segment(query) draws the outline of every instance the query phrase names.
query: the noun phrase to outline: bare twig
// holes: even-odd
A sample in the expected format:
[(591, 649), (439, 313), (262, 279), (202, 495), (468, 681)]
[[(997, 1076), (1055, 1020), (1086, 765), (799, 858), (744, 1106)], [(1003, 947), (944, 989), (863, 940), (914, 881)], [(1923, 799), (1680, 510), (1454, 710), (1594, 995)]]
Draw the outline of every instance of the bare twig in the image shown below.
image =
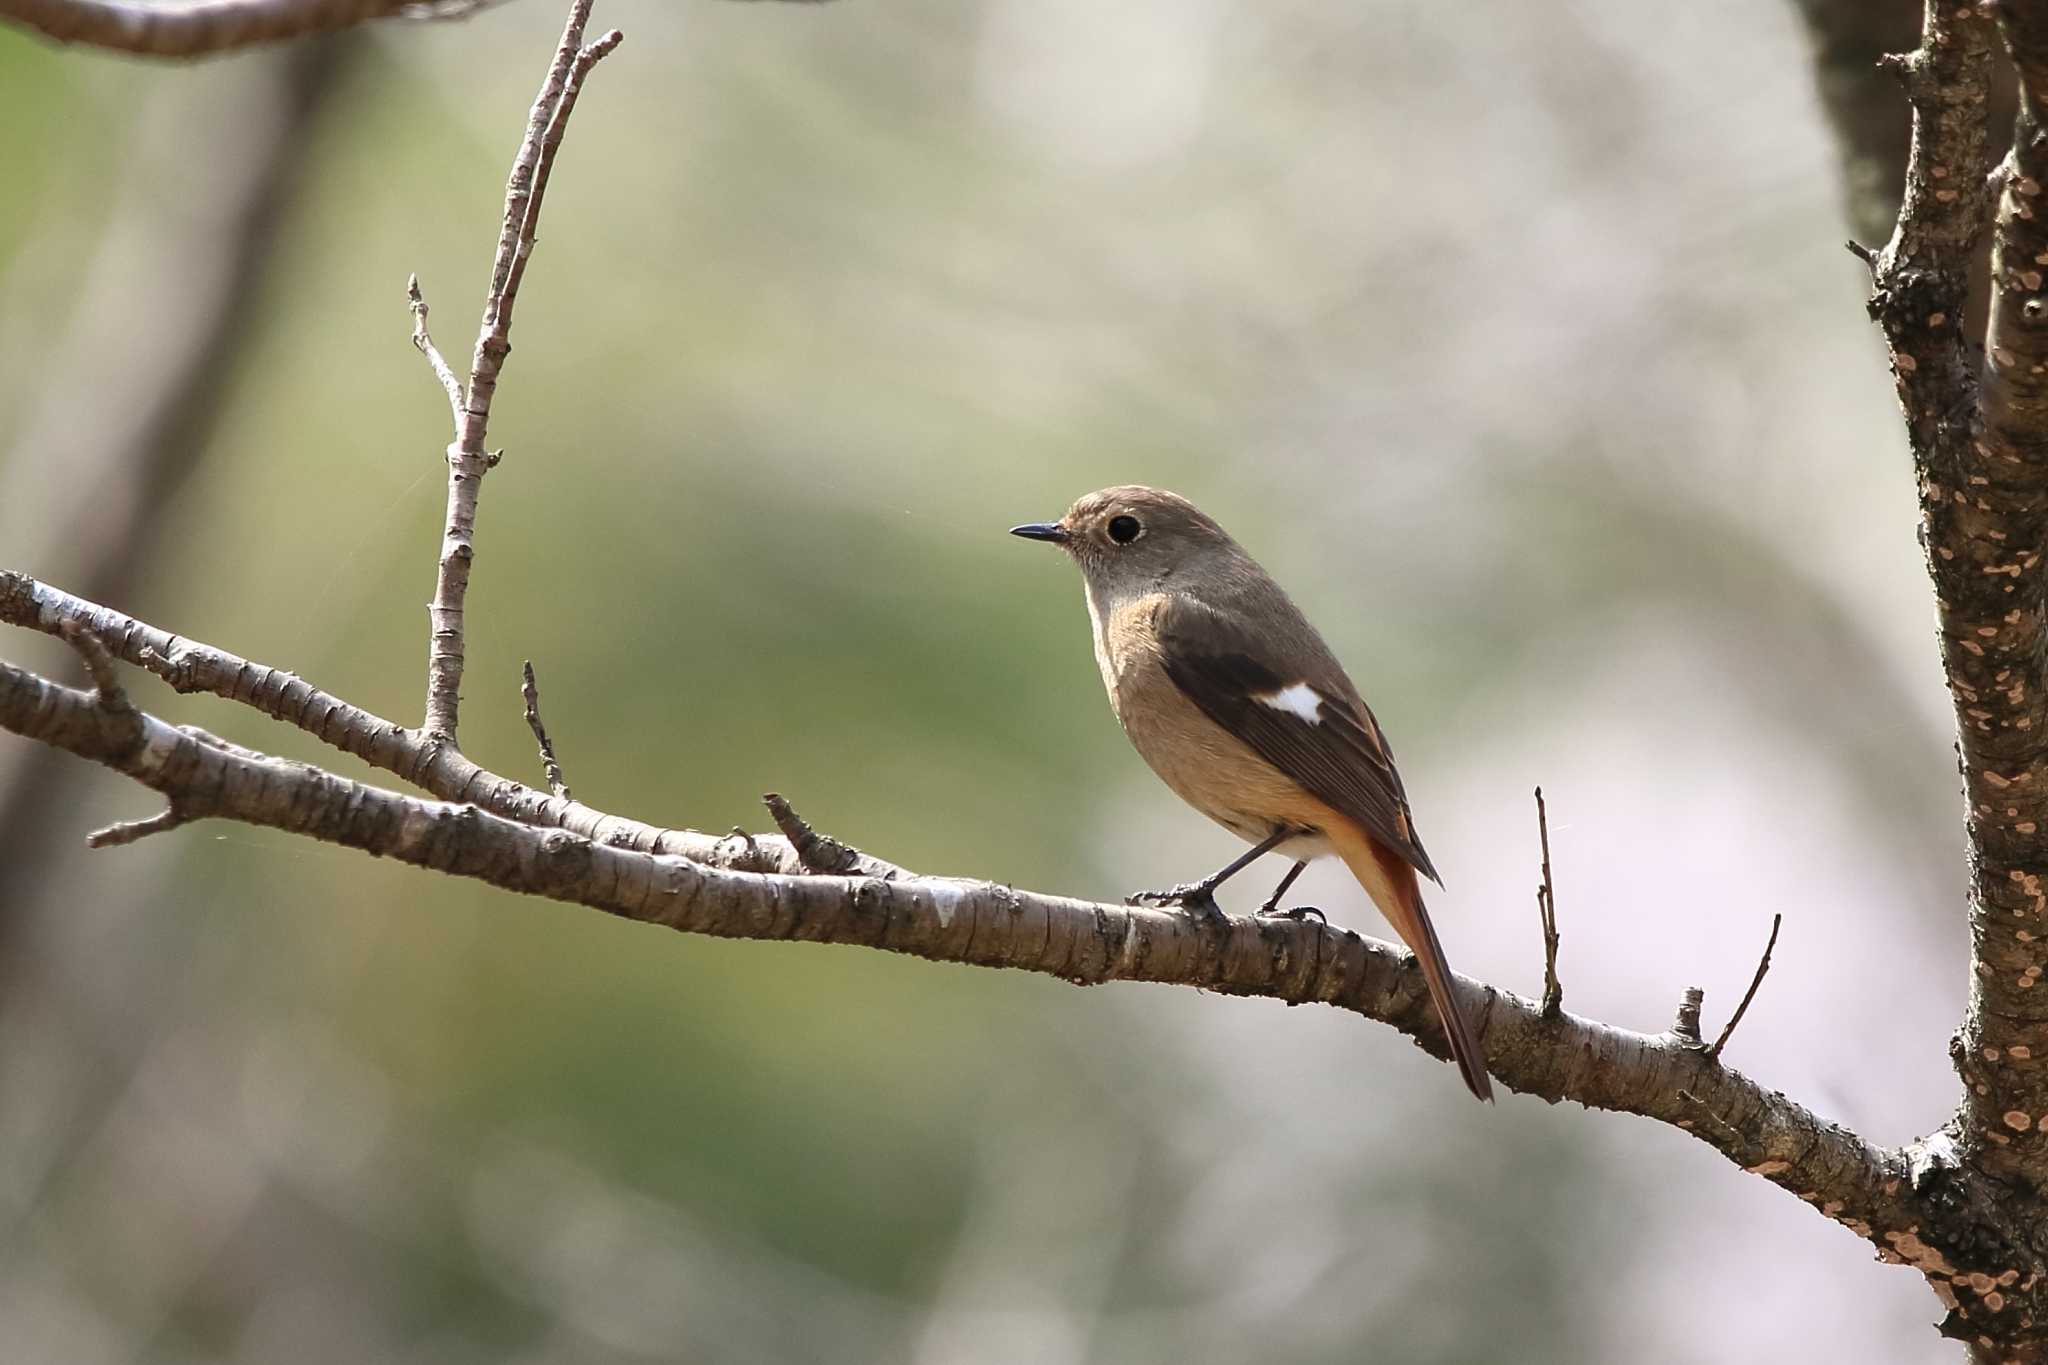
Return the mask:
[(1557, 958), (1561, 937), (1557, 924), (1545, 801), (1540, 785), (1534, 792), (1539, 824), (1539, 836), (1541, 851), (1541, 882), (1536, 893), (1544, 945), (1545, 961), (1542, 1009), (1546, 1015), (1556, 1015), (1562, 1008), (1562, 987), (1557, 971)]
[(823, 875), (846, 875), (857, 867), (861, 858), (859, 851), (811, 828), (778, 793), (767, 793), (761, 798), (778, 827), (789, 841), (806, 872)]
[(523, 661), (522, 695), (524, 703), (524, 716), (537, 743), (550, 793), (555, 797), (568, 799), (571, 795), (556, 757), (553, 745), (539, 713), (539, 698), (534, 670), (530, 661)]
[(1782, 914), (1774, 914), (1770, 935), (1753, 977), (1738, 1006), (1707, 1053), (1710, 1058), (1717, 1058), (1742, 1019), (1770, 967), (1772, 955), (1782, 922)]
[(504, 343), (503, 349), (487, 352), (481, 335), (476, 359), (479, 366), (488, 364), (490, 377), (477, 420), (476, 441), (480, 442), (497, 370), (509, 348), (509, 333), (513, 310), (537, 234), (542, 204), (568, 121), (589, 71), (623, 42), (622, 32), (612, 28), (594, 42), (577, 48), (546, 122), (519, 233), (523, 246), (514, 256), (500, 295), (501, 305), (495, 316), (496, 339)]
[(174, 829), (186, 823), (188, 818), (180, 804), (173, 799), (158, 815), (141, 820), (114, 824), (88, 834), (86, 841), (89, 847), (98, 849), (129, 844), (148, 836)]
[(416, 348), (426, 357), (449, 399), (453, 424), (460, 426), (464, 401), (461, 383), (430, 336), (427, 325), (429, 311), (415, 273), (409, 276), (407, 294), (414, 323), (412, 341)]
[(500, 371), (510, 348), (510, 323), (526, 264), (535, 243), (543, 192), (582, 81), (592, 67), (623, 40), (615, 29), (586, 47), (582, 40), (594, 0), (573, 0), (564, 30), (533, 106), (509, 176), (497, 248), (465, 395), (457, 415), (455, 438), (446, 451), (449, 474), (446, 515), (434, 595), (429, 605), (430, 637), (425, 727), (451, 745), (457, 742), (461, 680), (465, 662), (464, 603), (474, 557), (474, 533), (481, 479), (497, 460), (485, 447), (490, 411)]

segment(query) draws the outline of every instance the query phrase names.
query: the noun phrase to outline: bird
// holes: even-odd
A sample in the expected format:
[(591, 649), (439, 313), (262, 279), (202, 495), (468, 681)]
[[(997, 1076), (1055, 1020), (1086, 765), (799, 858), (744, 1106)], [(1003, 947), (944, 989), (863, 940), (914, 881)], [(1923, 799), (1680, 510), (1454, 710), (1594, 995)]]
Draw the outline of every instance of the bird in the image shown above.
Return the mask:
[(1258, 914), (1302, 916), (1319, 910), (1281, 911), (1279, 902), (1310, 860), (1335, 854), (1415, 956), (1462, 1079), (1477, 1098), (1492, 1099), (1483, 1049), (1456, 996), (1446, 955), (1423, 902), (1420, 878), (1443, 884), (1417, 834), (1403, 784), (1379, 724), (1327, 644), (1282, 588), (1216, 521), (1175, 492), (1126, 484), (1085, 494), (1059, 520), (1014, 526), (1009, 534), (1060, 546), (1081, 570), (1098, 666), (1115, 716), (1143, 761), (1186, 803), (1253, 847), (1201, 881), (1135, 894), (1129, 902), (1178, 906), (1212, 924), (1226, 921), (1213, 896), (1218, 886), (1267, 852), (1279, 852), (1295, 860)]

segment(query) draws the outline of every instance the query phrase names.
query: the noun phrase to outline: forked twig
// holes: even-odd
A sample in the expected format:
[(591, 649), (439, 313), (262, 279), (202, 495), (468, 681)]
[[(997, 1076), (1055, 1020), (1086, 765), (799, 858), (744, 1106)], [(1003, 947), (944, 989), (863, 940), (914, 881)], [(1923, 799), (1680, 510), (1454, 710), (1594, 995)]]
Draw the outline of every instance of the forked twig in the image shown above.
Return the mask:
[[(424, 729), (453, 744), (457, 737), (461, 681), (465, 663), (464, 603), (474, 557), (474, 533), (481, 479), (498, 459), (484, 448), (492, 402), (504, 358), (510, 353), (510, 319), (535, 241), (543, 195), (581, 84), (593, 66), (617, 47), (623, 36), (614, 29), (587, 46), (582, 41), (594, 0), (573, 0), (565, 27), (533, 106), (508, 181), (493, 267), (466, 389), (455, 411), (455, 438), (445, 450), (449, 471), (446, 513), (434, 595), (429, 604), (430, 640)], [(424, 304), (416, 304), (416, 336), (424, 327)]]

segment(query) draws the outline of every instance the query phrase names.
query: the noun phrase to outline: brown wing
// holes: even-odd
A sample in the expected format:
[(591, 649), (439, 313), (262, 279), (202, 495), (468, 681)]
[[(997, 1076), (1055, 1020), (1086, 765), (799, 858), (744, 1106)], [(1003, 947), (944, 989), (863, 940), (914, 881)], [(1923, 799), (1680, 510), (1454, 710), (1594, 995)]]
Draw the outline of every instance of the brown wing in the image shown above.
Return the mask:
[[(1177, 594), (1161, 612), (1158, 624), (1164, 665), (1171, 680), (1210, 718), (1320, 800), (1359, 821), (1371, 834), (1440, 886), (1442, 882), (1415, 833), (1404, 790), (1390, 751), (1368, 708), (1273, 666), (1252, 634), (1198, 601)], [(1314, 694), (1314, 721), (1296, 710), (1263, 702), (1305, 682)]]

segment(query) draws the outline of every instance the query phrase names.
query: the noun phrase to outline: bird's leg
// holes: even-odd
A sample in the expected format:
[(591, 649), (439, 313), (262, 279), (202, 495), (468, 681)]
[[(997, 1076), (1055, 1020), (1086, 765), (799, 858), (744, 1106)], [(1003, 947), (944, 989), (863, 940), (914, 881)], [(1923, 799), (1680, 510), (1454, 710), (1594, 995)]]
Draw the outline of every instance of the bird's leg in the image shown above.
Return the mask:
[(1296, 861), (1282, 879), (1271, 895), (1255, 914), (1258, 917), (1276, 917), (1303, 920), (1312, 915), (1327, 925), (1327, 918), (1319, 908), (1312, 906), (1304, 906), (1287, 909), (1279, 909), (1279, 903), (1293, 883), (1307, 866), (1306, 861)]
[(1244, 854), (1210, 876), (1197, 882), (1181, 884), (1165, 890), (1137, 892), (1125, 899), (1127, 904), (1179, 905), (1207, 919), (1227, 919), (1214, 900), (1214, 891), (1225, 881), (1293, 835), (1295, 831), (1280, 827)]

